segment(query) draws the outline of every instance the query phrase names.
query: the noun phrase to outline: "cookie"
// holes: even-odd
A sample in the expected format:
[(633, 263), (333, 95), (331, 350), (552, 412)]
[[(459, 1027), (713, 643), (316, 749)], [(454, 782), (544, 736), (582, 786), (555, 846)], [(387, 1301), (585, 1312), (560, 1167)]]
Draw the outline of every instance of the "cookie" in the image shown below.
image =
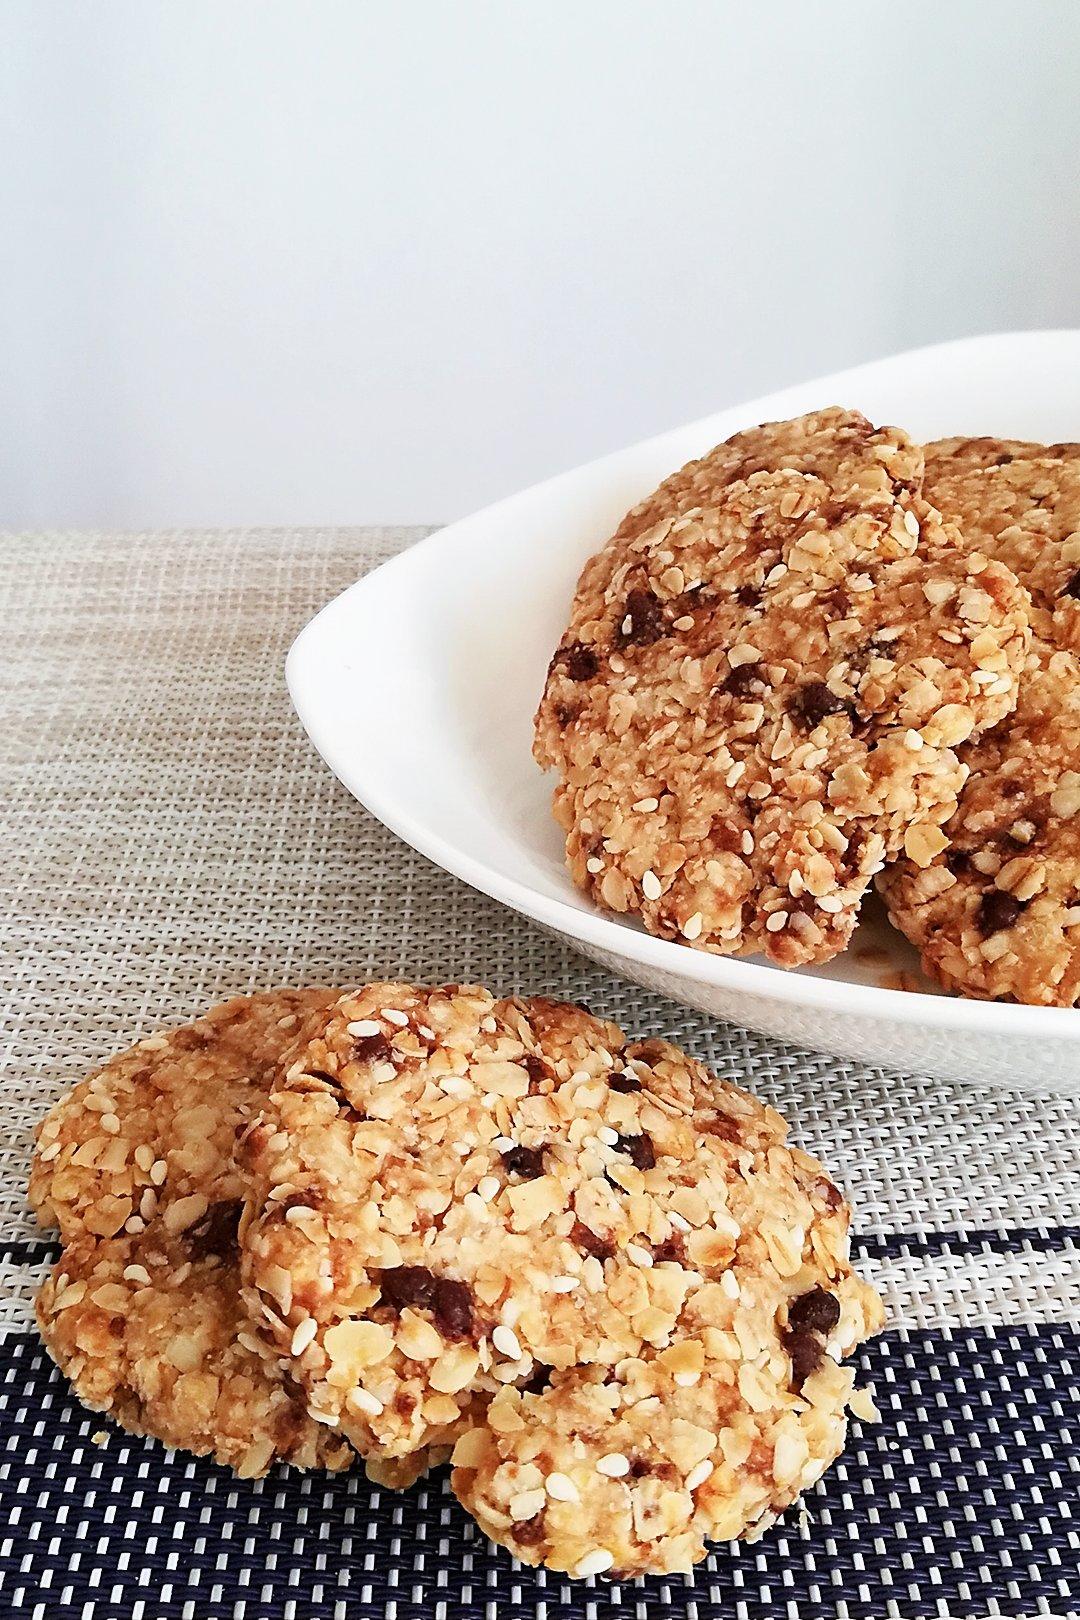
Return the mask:
[(43, 1220), (59, 1226), (66, 1248), (37, 1298), (37, 1316), (46, 1346), (87, 1407), (109, 1413), (124, 1427), (226, 1464), (247, 1477), (263, 1473), (274, 1460), (332, 1468), (345, 1467), (355, 1455), (344, 1440), (310, 1417), (279, 1353), (252, 1329), (241, 1306), (237, 1237), (245, 1187), (235, 1160), (236, 1137), (259, 1115), (271, 1071), (293, 1042), (306, 1043), (311, 1017), (333, 1003), (338, 992), (285, 990), (229, 1001), (190, 1026), (153, 1037), (100, 1068), (55, 1107), (41, 1127), (31, 1182), (33, 1200)]
[(990, 439), (950, 439), (926, 446), (926, 497), (958, 523), (966, 546), (999, 560), (1015, 572), (1038, 606), (1049, 616), (1048, 640), (1080, 654), (1080, 444), (1047, 445)]
[(463, 1436), (455, 1449), (451, 1488), (489, 1536), (527, 1564), (539, 1563), (581, 1577), (598, 1573), (617, 1577), (689, 1571), (708, 1551), (707, 1542), (757, 1536), (828, 1468), (845, 1444), (847, 1407), (868, 1418), (876, 1415), (867, 1391), (855, 1391), (852, 1371), (835, 1361), (868, 1329), (860, 1305), (816, 1285), (778, 1313), (768, 1288), (759, 1299), (749, 1278), (734, 1269), (725, 1274), (740, 1285), (737, 1299), (709, 1284), (690, 1292), (680, 1323), (680, 1338), (666, 1351), (623, 1359), (613, 1367), (594, 1366), (553, 1374), (548, 1388), (537, 1392), (507, 1387), (491, 1402), (486, 1423)]
[(240, 1200), (243, 1188), (234, 1158), (235, 1130), (259, 1111), (268, 1079), (288, 1042), (299, 1035), (303, 1020), (332, 1003), (339, 991), (282, 990), (225, 1001), (192, 1024), (155, 1034), (107, 1062), (75, 1086), (51, 1109), (37, 1130), (28, 1197), (42, 1226), (58, 1227), (63, 1243), (85, 1235), (103, 1237), (141, 1234), (149, 1220), (176, 1202), (184, 1208)]
[(923, 454), (898, 428), (876, 429), (859, 414), (835, 409), (741, 433), (674, 475), (632, 512), (581, 574), (568, 628), (551, 664), (536, 720), (535, 758), (559, 773), (554, 802), (573, 879), (609, 911), (638, 916), (652, 933), (722, 954), (760, 952), (786, 966), (825, 960), (846, 946), (872, 875), (903, 846), (918, 860), (928, 859), (964, 781), (955, 747), (1010, 712), (1027, 643), (1027, 598), (1006, 566), (963, 551), (956, 533), (919, 497)]
[[(628, 1043), (617, 1026), (544, 998), (497, 1000), (478, 986), (423, 989), (390, 982), (344, 997), (275, 1090), (267, 1118), (246, 1139), (254, 1193), (242, 1234), (249, 1312), (276, 1334), (310, 1403), (362, 1452), (407, 1455), (421, 1445), (456, 1443), (454, 1485), (486, 1530), (524, 1558), (588, 1572), (603, 1548), (619, 1568), (681, 1568), (700, 1554), (705, 1535), (737, 1533), (793, 1496), (839, 1449), (850, 1380), (834, 1361), (881, 1325), (881, 1304), (847, 1262), (849, 1209), (818, 1163), (788, 1144), (782, 1118), (661, 1040)], [(624, 1416), (646, 1461), (638, 1493), (601, 1467), (581, 1472), (576, 1447), (596, 1462), (619, 1449)], [(673, 1490), (693, 1496), (711, 1458), (718, 1478), (684, 1523), (659, 1487), (685, 1462)], [(668, 1391), (672, 1407), (648, 1446), (631, 1402)], [(695, 1411), (710, 1414), (709, 1442), (690, 1464), (680, 1446)], [(585, 1412), (627, 1390), (598, 1429)], [(518, 1456), (518, 1415), (536, 1437)]]
[(1071, 1007), (1080, 1002), (1080, 658), (1041, 639), (1032, 651), (1015, 713), (1001, 726), (968, 746), (964, 758), (971, 773), (947, 832), (949, 843), (921, 870), (902, 860), (877, 879), (893, 923), (920, 949), (924, 971), (947, 987), (973, 997)]

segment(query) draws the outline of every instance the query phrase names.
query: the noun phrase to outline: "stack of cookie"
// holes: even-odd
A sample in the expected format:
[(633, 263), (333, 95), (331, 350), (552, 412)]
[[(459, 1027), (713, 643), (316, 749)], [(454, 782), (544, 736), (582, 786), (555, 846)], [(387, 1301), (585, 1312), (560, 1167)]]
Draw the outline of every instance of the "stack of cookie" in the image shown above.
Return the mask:
[(897, 428), (878, 429), (856, 412), (832, 409), (742, 432), (674, 475), (634, 510), (584, 569), (536, 718), (535, 757), (560, 773), (554, 799), (573, 879), (609, 910), (638, 916), (653, 933), (721, 954), (760, 952), (783, 967), (826, 961), (847, 946), (868, 888), (877, 877), (894, 921), (922, 950), (925, 969), (950, 988), (974, 995), (1074, 1006), (1080, 994), (1080, 706), (1080, 447), (956, 439), (922, 447)]
[(824, 1471), (843, 1446), (847, 1408), (874, 1415), (842, 1359), (882, 1323), (881, 1301), (848, 1264), (848, 1206), (819, 1165), (788, 1143), (782, 1119), (663, 1041), (628, 1042), (616, 1026), (545, 998), (497, 1000), (480, 987), (425, 989), (389, 982), (355, 992), (285, 991), (231, 1001), (189, 1027), (146, 1040), (78, 1084), (40, 1126), (29, 1193), (41, 1220), (59, 1229), (65, 1251), (37, 1301), (43, 1338), (85, 1404), (141, 1431), (256, 1476), (277, 1461), (337, 1470), (360, 1458), (377, 1481), (398, 1487), (452, 1456), (451, 1488), (488, 1534), (523, 1559), (580, 1575), (688, 1570), (708, 1543), (761, 1529)]

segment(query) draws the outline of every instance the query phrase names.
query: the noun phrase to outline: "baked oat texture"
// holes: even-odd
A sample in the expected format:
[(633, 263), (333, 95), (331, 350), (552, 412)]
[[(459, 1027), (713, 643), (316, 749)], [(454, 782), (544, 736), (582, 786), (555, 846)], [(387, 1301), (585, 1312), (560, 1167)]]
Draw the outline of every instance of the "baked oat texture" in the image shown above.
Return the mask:
[(277, 1335), (310, 1402), (362, 1452), (407, 1455), (420, 1445), (455, 1443), (453, 1487), (487, 1533), (525, 1560), (579, 1573), (688, 1569), (712, 1537), (740, 1535), (789, 1504), (841, 1449), (853, 1377), (837, 1360), (882, 1324), (881, 1302), (847, 1262), (849, 1208), (817, 1163), (788, 1144), (782, 1119), (663, 1041), (627, 1042), (618, 1027), (544, 998), (497, 1000), (478, 986), (427, 989), (387, 982), (344, 997), (274, 1092), (267, 1120), (247, 1137), (255, 1195), (241, 1234), (249, 1313)]
[(1027, 598), (1006, 566), (962, 549), (955, 530), (921, 499), (923, 452), (898, 428), (877, 429), (855, 412), (833, 409), (737, 435), (671, 477), (629, 515), (581, 574), (567, 630), (551, 664), (536, 720), (535, 758), (560, 775), (553, 799), (574, 880), (609, 910), (639, 915), (651, 932), (723, 954), (761, 951), (785, 966), (827, 959), (845, 947), (872, 875), (903, 847), (920, 863), (931, 858), (964, 779), (955, 748), (1011, 711), (1027, 643)]
[(1080, 445), (1053, 445), (984, 438), (943, 440), (926, 447), (926, 486), (929, 497), (959, 520), (964, 544), (1008, 563), (1032, 594), (1035, 634), (1016, 709), (999, 727), (960, 750), (971, 775), (947, 831), (950, 842), (922, 870), (902, 858), (877, 880), (894, 924), (919, 947), (925, 971), (947, 987), (973, 997), (1072, 1007), (1080, 1000)]
[(926, 497), (958, 523), (966, 546), (992, 557), (1010, 567), (1030, 593), (1035, 604), (1049, 616), (1048, 637), (1054, 643), (1080, 654), (1080, 444), (1044, 445), (1016, 441), (985, 439), (950, 439), (926, 446)]
[(245, 1188), (233, 1155), (238, 1134), (250, 1125), (266, 1100), (269, 1074), (292, 1042), (306, 1043), (314, 1016), (325, 1013), (339, 992), (285, 990), (227, 1001), (190, 1026), (154, 1036), (104, 1065), (52, 1109), (40, 1128), (31, 1179), (32, 1200), (44, 1223), (59, 1225), (65, 1251), (37, 1297), (37, 1316), (46, 1346), (87, 1407), (107, 1412), (124, 1427), (229, 1465), (245, 1476), (259, 1475), (276, 1459), (302, 1466), (344, 1467), (355, 1455), (342, 1438), (312, 1420), (287, 1377), (282, 1356), (250, 1327), (240, 1305), (237, 1234)]
[(877, 880), (893, 923), (919, 948), (925, 972), (948, 988), (978, 998), (1071, 1007), (1080, 1002), (1080, 661), (1073, 653), (1038, 640), (1022, 681), (1019, 708), (999, 727), (968, 746), (963, 755), (971, 773), (948, 829), (949, 844), (922, 870), (904, 859), (887, 868)]

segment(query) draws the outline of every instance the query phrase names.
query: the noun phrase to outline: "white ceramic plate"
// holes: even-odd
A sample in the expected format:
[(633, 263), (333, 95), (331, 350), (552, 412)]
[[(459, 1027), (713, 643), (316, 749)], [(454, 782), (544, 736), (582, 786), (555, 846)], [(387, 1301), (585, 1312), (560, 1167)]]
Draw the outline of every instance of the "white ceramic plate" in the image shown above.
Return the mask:
[[(1080, 1086), (1080, 1011), (966, 1001), (937, 994), (918, 975), (914, 954), (873, 909), (848, 952), (821, 968), (786, 972), (760, 960), (719, 957), (651, 937), (633, 924), (603, 914), (573, 888), (563, 866), (561, 838), (549, 812), (551, 786), (530, 758), (531, 722), (551, 653), (563, 630), (578, 570), (631, 506), (672, 470), (742, 427), (831, 404), (850, 406), (925, 438), (964, 433), (1056, 440), (1080, 438), (1080, 331), (987, 336), (914, 351), (757, 399), (578, 468), (456, 523), (389, 562), (328, 605), (300, 635), (290, 653), (286, 677), (300, 717), (324, 759), (355, 796), (411, 845), (460, 878), (558, 933), (615, 972), (711, 1014), (799, 1044), (889, 1067), (967, 1079), (1060, 1088)], [(890, 988), (901, 971), (917, 991)]]

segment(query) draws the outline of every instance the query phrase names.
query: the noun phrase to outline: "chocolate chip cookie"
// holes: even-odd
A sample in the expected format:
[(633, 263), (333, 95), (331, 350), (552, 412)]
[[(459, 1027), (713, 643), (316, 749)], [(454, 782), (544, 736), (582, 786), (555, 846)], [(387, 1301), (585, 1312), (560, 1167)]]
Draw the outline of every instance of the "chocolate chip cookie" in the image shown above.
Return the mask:
[(536, 998), (498, 1000), (479, 987), (427, 989), (387, 982), (344, 997), (274, 1090), (267, 1118), (247, 1138), (254, 1193), (242, 1233), (249, 1313), (274, 1334), (313, 1410), (362, 1451), (406, 1456), (422, 1445), (455, 1443), (453, 1486), (486, 1531), (524, 1559), (578, 1572), (688, 1568), (709, 1537), (741, 1534), (792, 1499), (840, 1449), (852, 1380), (838, 1360), (881, 1324), (881, 1302), (847, 1262), (849, 1209), (818, 1163), (787, 1144), (783, 1120), (664, 1041), (629, 1042), (618, 1028), (577, 1008)]
[(559, 774), (554, 800), (574, 880), (610, 911), (639, 917), (653, 933), (723, 954), (760, 951), (784, 966), (826, 960), (846, 946), (872, 874), (903, 848), (919, 863), (930, 859), (964, 779), (955, 749), (1011, 710), (1027, 642), (1027, 598), (1008, 567), (962, 548), (956, 531), (922, 500), (923, 452), (898, 428), (876, 428), (858, 413), (834, 409), (740, 433), (676, 474), (631, 512), (581, 574), (568, 628), (551, 664), (536, 721), (535, 758)]

